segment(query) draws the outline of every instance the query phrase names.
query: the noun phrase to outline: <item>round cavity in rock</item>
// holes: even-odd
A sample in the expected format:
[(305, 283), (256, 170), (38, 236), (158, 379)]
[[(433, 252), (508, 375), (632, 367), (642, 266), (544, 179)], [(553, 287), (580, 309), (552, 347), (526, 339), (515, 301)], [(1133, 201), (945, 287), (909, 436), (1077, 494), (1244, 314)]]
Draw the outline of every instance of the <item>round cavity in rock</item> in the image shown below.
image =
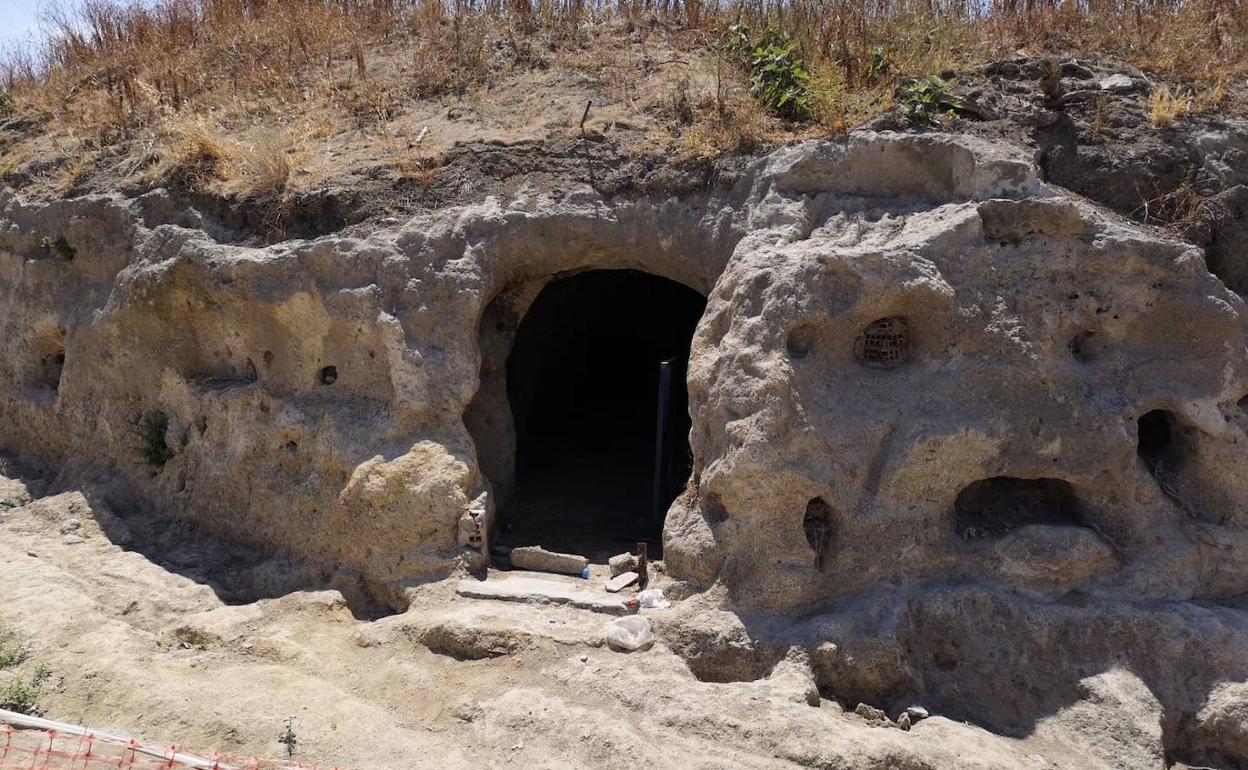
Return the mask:
[(791, 330), (786, 338), (786, 348), (790, 358), (794, 360), (803, 360), (812, 352), (815, 342), (815, 330), (810, 324), (802, 324)]
[(65, 330), (58, 326), (50, 326), (37, 330), (32, 343), (39, 358), (33, 372), (34, 378), (40, 385), (55, 391), (59, 388), (61, 375), (66, 359)]
[(1075, 360), (1081, 363), (1089, 363), (1096, 358), (1095, 344), (1094, 340), (1096, 336), (1096, 332), (1084, 330), (1078, 333), (1068, 342), (1068, 347)]
[(1050, 478), (1026, 479), (1010, 477), (993, 477), (974, 482), (964, 487), (955, 500), (954, 516), (957, 533), (964, 537), (999, 536), (1023, 526), (1039, 524), (1082, 526), (1079, 504), (1072, 486), (1066, 481)]
[(338, 372), (336, 366), (329, 365), (322, 368), (319, 374), (319, 381), (324, 385), (331, 385), (335, 383), (338, 378)]
[(825, 570), (835, 537), (835, 517), (831, 506), (820, 498), (813, 498), (807, 504), (803, 521), (803, 528), (806, 539), (816, 556), (815, 566), (819, 571)]
[(1180, 444), (1181, 429), (1175, 416), (1171, 411), (1157, 409), (1146, 413), (1137, 420), (1137, 453), (1152, 473), (1156, 474), (1164, 469), (1175, 470), (1182, 458), (1182, 452)]
[(855, 341), (855, 356), (858, 361), (868, 367), (885, 369), (894, 368), (904, 363), (908, 355), (908, 324), (904, 317), (887, 317), (871, 322), (860, 332)]

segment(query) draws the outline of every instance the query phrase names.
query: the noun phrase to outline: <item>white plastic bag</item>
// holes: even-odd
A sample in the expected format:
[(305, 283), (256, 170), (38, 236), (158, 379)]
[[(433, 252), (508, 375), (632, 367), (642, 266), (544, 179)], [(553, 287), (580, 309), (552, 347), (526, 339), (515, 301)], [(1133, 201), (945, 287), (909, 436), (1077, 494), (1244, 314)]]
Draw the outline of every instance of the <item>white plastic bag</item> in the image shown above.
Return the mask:
[(629, 652), (648, 649), (653, 645), (655, 639), (649, 619), (640, 616), (632, 615), (615, 619), (607, 623), (606, 630), (607, 641), (610, 648), (619, 651)]
[(670, 603), (664, 596), (662, 589), (655, 588), (641, 591), (637, 596), (641, 608), (650, 609), (662, 609), (670, 607)]

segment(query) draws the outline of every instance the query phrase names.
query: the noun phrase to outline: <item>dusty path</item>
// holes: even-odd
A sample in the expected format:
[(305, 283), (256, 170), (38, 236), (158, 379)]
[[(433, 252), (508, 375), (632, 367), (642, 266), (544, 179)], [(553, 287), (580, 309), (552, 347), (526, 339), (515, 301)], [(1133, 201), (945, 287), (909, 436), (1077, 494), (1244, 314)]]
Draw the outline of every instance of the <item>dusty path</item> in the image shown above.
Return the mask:
[[(409, 612), (372, 621), (357, 620), (336, 590), (297, 591), (272, 599), (229, 605), (209, 586), (115, 543), (98, 527), (96, 514), (81, 493), (71, 492), (31, 501), (22, 483), (4, 480), (0, 496), (0, 624), (28, 636), (34, 657), (54, 669), (53, 687), (41, 704), (50, 717), (238, 755), (277, 756), (281, 749), (276, 739), (288, 714), (297, 716), (299, 760), (369, 770), (472, 767), (615, 768), (1099, 767), (1095, 761), (1041, 731), (1022, 741), (935, 716), (907, 731), (874, 724), (817, 695), (808, 671), (786, 660), (766, 680), (720, 684), (699, 681), (666, 645), (626, 656), (601, 645), (605, 615), (565, 608), (461, 599), (450, 580), (424, 588)], [(181, 548), (219, 559), (218, 544), (201, 539)]]

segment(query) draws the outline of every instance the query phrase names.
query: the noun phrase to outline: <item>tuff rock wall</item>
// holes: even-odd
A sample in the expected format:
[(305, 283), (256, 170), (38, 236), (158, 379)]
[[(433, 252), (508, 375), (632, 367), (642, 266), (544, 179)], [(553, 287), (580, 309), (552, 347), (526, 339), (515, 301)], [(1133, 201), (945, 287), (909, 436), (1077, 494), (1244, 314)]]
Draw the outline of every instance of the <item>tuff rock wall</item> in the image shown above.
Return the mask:
[(1221, 599), (1248, 591), (1245, 302), (1207, 271), (1200, 249), (1131, 223), (1039, 181), (1030, 156), (971, 138), (861, 133), (843, 140), (800, 144), (740, 164), (699, 192), (601, 195), (586, 187), (524, 187), (519, 194), (416, 216), (363, 237), (329, 237), (254, 248), (224, 244), (180, 223), (158, 191), (138, 199), (92, 197), (36, 206), (4, 193), (0, 207), (0, 449), (53, 464), (66, 485), (88, 479), (113, 510), (141, 504), (238, 540), (289, 552), (348, 579), (393, 588), (445, 574), (462, 562), (466, 516), (488, 526), (497, 500), (511, 489), (513, 444), (502, 362), (524, 310), (551, 277), (589, 268), (634, 268), (682, 282), (709, 297), (693, 343), (689, 380), (695, 465), (692, 483), (668, 514), (664, 537), (667, 568), (693, 590), (720, 586), (735, 607), (776, 609), (810, 606), (866, 588), (940, 576), (1052, 595), (1079, 592), (1139, 599)]

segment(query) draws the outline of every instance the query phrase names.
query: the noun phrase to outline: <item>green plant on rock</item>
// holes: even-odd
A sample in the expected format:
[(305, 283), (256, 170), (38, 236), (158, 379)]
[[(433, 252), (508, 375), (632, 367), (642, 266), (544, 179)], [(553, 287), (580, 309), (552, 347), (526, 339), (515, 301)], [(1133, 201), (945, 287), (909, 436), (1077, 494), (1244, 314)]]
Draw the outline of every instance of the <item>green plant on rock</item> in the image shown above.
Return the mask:
[(0, 709), (31, 715), (36, 715), (40, 714), (39, 701), (42, 696), (44, 687), (51, 676), (51, 670), (42, 664), (36, 664), (30, 676), (20, 675), (0, 687)]
[(175, 456), (175, 452), (169, 445), (166, 438), (169, 425), (169, 416), (162, 411), (157, 410), (144, 414), (138, 423), (138, 433), (142, 443), (141, 450), (144, 459), (151, 465), (159, 467), (163, 466)]
[(286, 720), (285, 729), (278, 738), (278, 742), (284, 745), (287, 753), (288, 757), (293, 757), (296, 751), (298, 741), (294, 727), (295, 717), (291, 716)]
[(897, 99), (904, 109), (907, 120), (913, 125), (929, 125), (938, 114), (956, 115), (963, 107), (962, 102), (950, 92), (950, 83), (934, 75), (903, 83), (897, 90)]
[(871, 60), (868, 66), (866, 77), (867, 83), (875, 83), (889, 76), (892, 70), (892, 66), (888, 51), (884, 46), (877, 46), (872, 50)]
[(69, 262), (73, 260), (76, 255), (76, 249), (70, 245), (64, 236), (59, 236), (55, 238), (46, 237), (41, 240), (41, 247), (57, 259), (64, 262)]
[(51, 675), (51, 671), (42, 664), (35, 664), (29, 675), (16, 671), (29, 657), (29, 650), (17, 634), (0, 625), (0, 671), (14, 672), (11, 676), (6, 673), (6, 680), (0, 684), (0, 709), (34, 715), (39, 714), (38, 703), (45, 685)]
[(752, 40), (748, 26), (738, 24), (730, 27), (724, 46), (725, 55), (742, 63), (747, 71), (751, 95), (777, 116), (787, 120), (804, 121), (811, 118), (814, 101), (809, 89), (810, 73), (796, 43), (787, 32), (770, 29), (757, 41)]

